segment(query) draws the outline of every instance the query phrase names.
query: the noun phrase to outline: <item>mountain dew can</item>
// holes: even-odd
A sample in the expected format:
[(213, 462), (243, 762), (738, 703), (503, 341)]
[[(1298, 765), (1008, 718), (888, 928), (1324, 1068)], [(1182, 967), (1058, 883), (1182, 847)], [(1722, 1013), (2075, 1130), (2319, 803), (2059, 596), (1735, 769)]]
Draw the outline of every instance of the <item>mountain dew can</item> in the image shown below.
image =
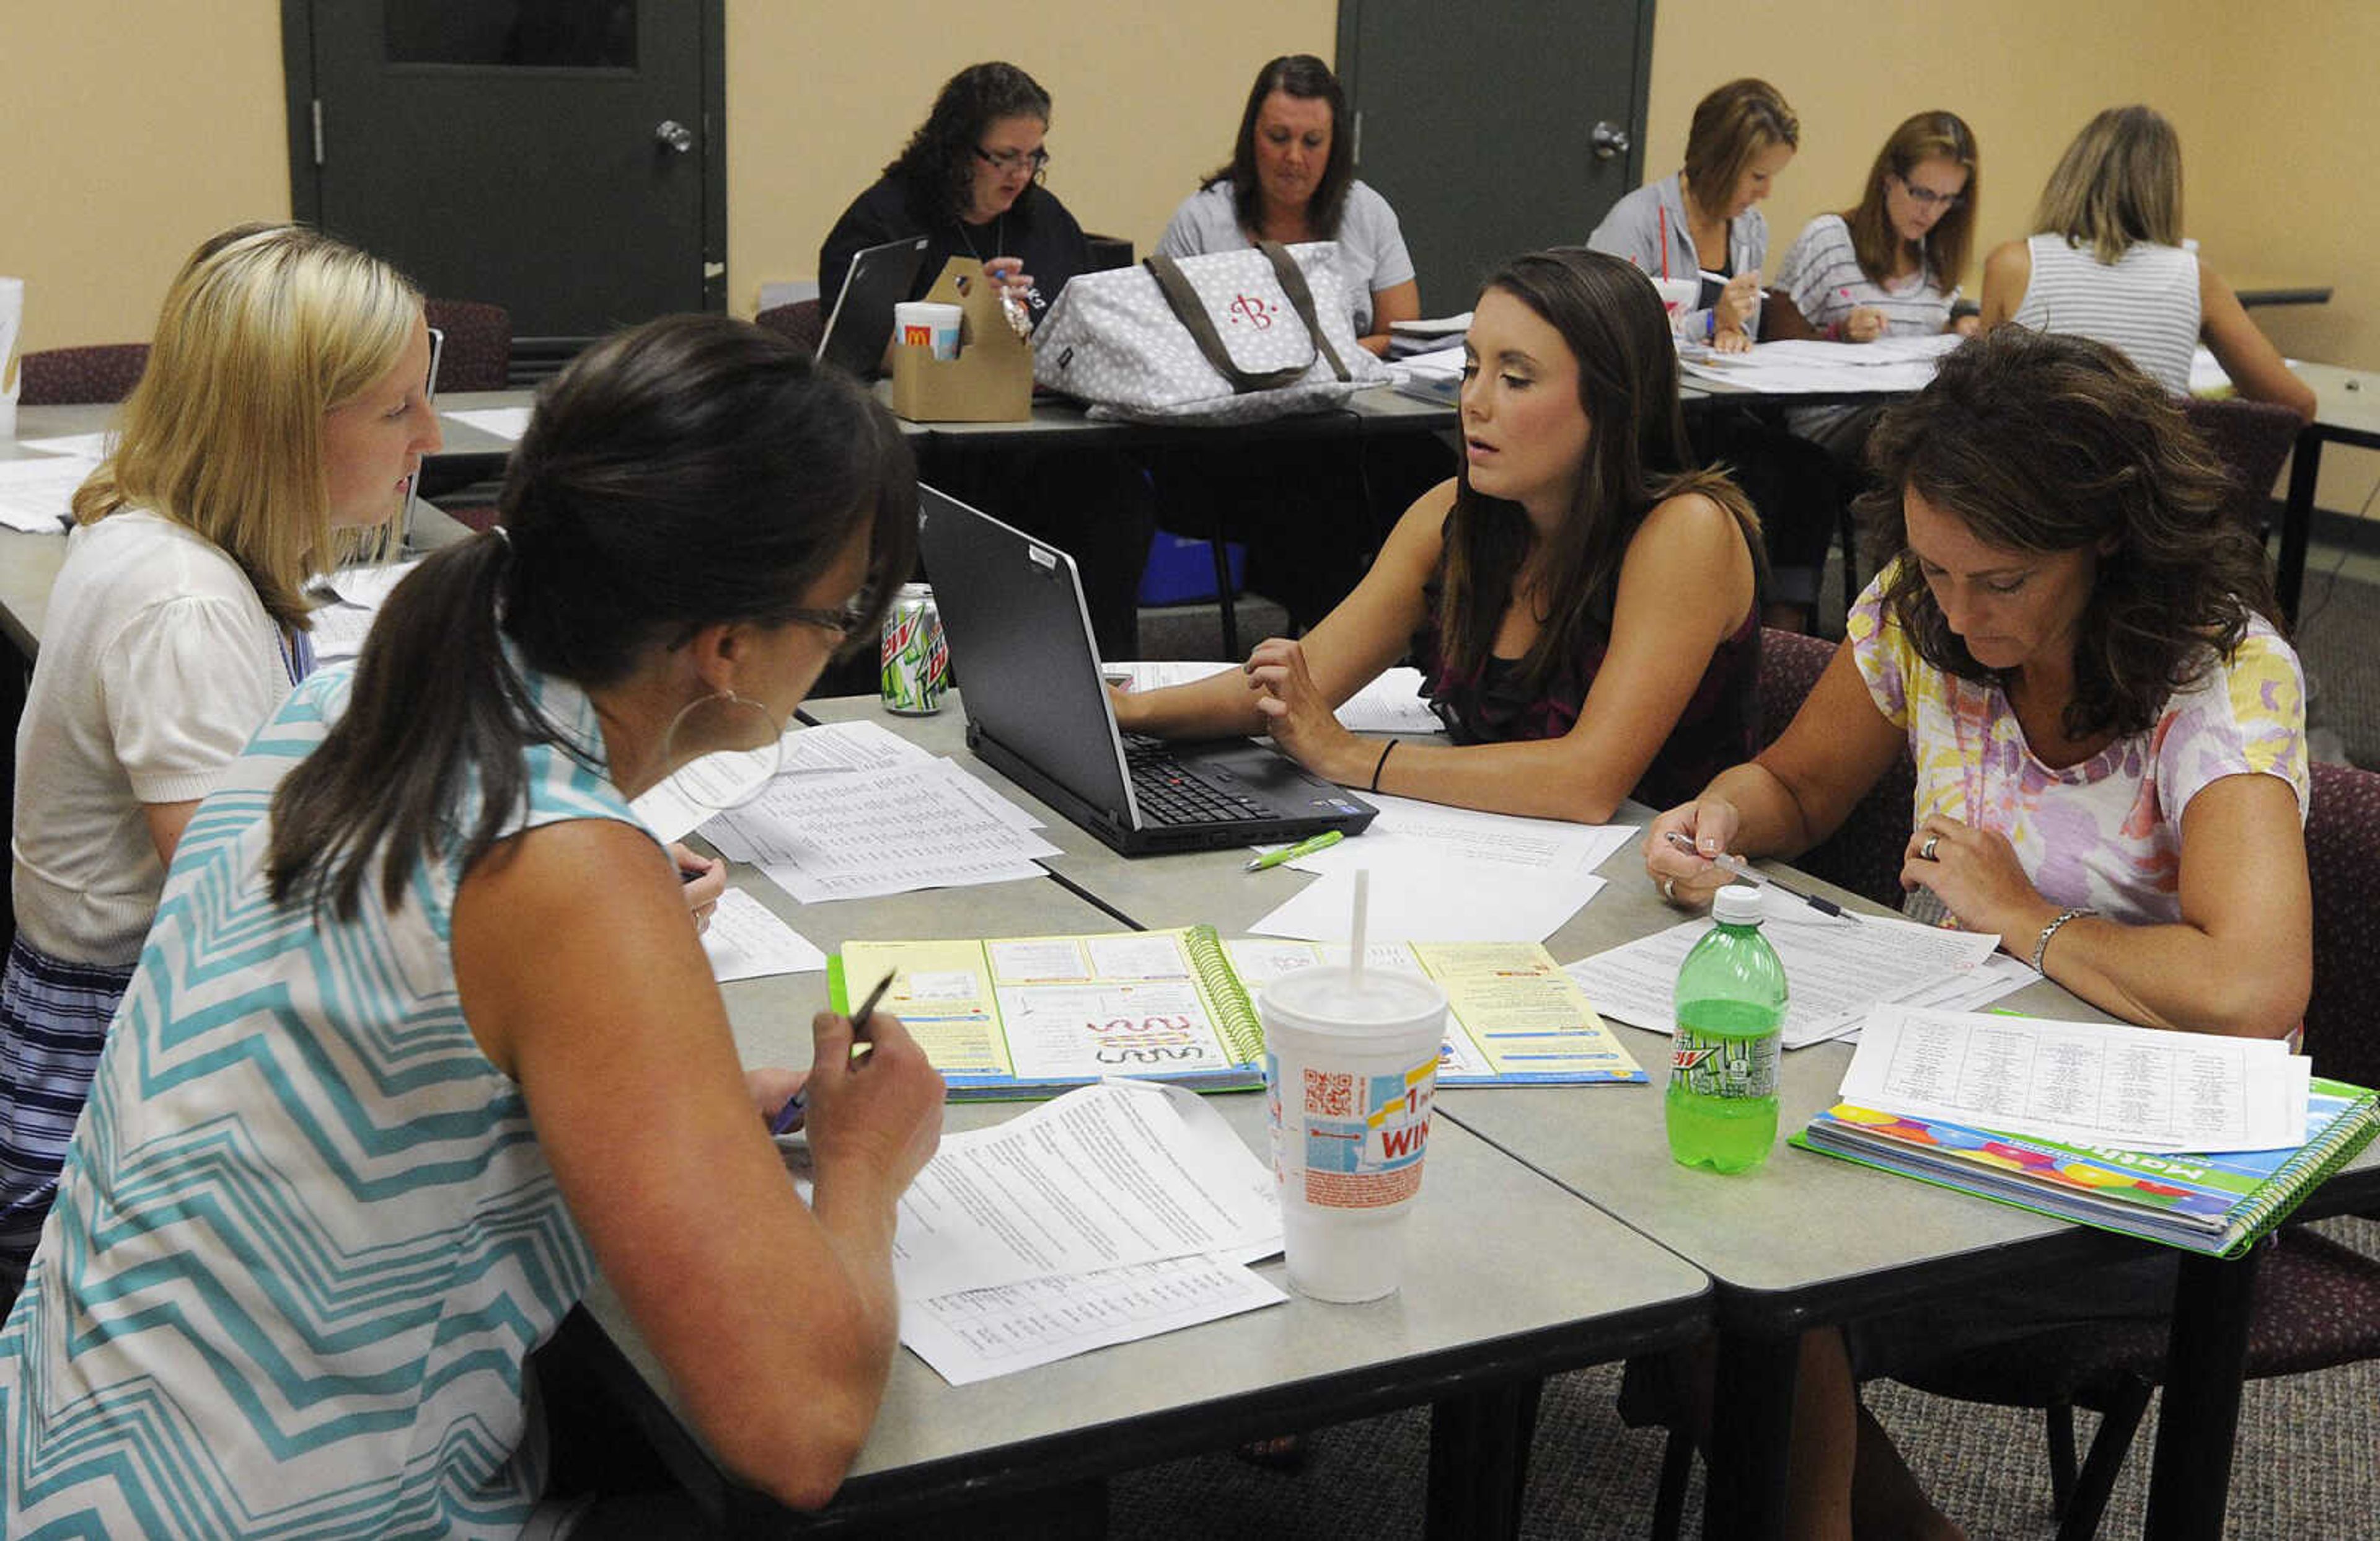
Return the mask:
[(904, 584), (883, 624), (880, 649), (880, 698), (887, 710), (905, 715), (931, 715), (941, 710), (949, 673), (948, 651), (943, 630), (929, 585), (922, 583)]

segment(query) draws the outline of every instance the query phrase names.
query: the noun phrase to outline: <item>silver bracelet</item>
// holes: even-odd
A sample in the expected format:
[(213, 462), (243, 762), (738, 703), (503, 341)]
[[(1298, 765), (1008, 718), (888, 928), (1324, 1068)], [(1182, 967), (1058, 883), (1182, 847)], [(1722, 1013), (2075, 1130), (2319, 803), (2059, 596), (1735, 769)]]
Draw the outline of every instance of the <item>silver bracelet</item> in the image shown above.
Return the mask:
[(2089, 906), (2072, 906), (2063, 910), (2041, 929), (2032, 955), (2031, 965), (2037, 974), (2046, 972), (2043, 966), (2046, 949), (2052, 938), (2068, 923), (2079, 917), (2098, 915), (2098, 911)]

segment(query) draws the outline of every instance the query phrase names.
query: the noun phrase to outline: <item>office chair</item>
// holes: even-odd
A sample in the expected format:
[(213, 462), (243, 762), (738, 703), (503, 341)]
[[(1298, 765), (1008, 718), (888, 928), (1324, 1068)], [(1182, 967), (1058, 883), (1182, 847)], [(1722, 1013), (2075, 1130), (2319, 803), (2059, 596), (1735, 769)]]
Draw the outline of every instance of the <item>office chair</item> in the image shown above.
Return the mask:
[(512, 349), (512, 330), (508, 309), (491, 303), (431, 298), (424, 301), (427, 324), (445, 334), (437, 385), (441, 394), (455, 392), (490, 392), (508, 389)]
[(2249, 529), (2264, 536), (2272, 490), (2304, 423), (2290, 407), (2238, 397), (2216, 399), (2191, 397), (2183, 404), (2186, 417), (2230, 476), (2235, 490), (2229, 507)]
[(23, 354), (20, 362), (20, 406), (45, 406), (112, 404), (123, 401), (144, 372), (151, 346), (146, 342), (64, 347)]
[(784, 305), (771, 307), (759, 311), (754, 318), (755, 323), (785, 337), (814, 356), (822, 342), (826, 319), (822, 302), (816, 297)]

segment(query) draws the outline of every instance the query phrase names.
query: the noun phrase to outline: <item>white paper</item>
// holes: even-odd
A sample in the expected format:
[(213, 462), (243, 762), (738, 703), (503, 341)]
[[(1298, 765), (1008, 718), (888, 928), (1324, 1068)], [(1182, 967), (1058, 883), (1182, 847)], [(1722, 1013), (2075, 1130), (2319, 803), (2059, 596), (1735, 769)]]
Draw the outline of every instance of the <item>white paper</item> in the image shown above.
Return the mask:
[(441, 415), (451, 420), (467, 425), (495, 437), (516, 442), (522, 437), (531, 418), (532, 408), (515, 406), (446, 411)]
[[(787, 728), (781, 746), (780, 775), (793, 775), (871, 769), (931, 762), (932, 755), (870, 721), (858, 721)], [(732, 768), (710, 763), (727, 757), (710, 756), (689, 763), (634, 800), (632, 806), (641, 820), (665, 842), (681, 840), (718, 813), (718, 790), (735, 778)]]
[(828, 964), (825, 954), (747, 892), (731, 887), (722, 893), (701, 940), (715, 979), (721, 983), (771, 976), (824, 971)]
[(65, 534), (73, 493), (100, 464), (96, 458), (82, 456), (44, 456), (0, 461), (0, 525), (31, 534)]
[(94, 460), (104, 458), (115, 434), (104, 430), (86, 433), (18, 440), (23, 447), (52, 455), (67, 455)]
[[(1428, 845), (1383, 843), (1365, 864), (1374, 874), (1370, 888), (1368, 928), (1376, 934), (1426, 941), (1546, 940), (1604, 886), (1604, 880), (1589, 872), (1528, 875), (1507, 867), (1449, 858)], [(1322, 875), (1250, 928), (1257, 934), (1319, 940), (1342, 940), (1348, 934), (1356, 869), (1350, 866)], [(1366, 843), (1360, 838), (1333, 849), (1351, 849)]]
[[(1394, 666), (1362, 687), (1336, 710), (1337, 720), (1352, 732), (1442, 734), (1445, 728), (1418, 693), (1423, 681), (1420, 670), (1408, 666)], [(1209, 661), (1135, 661), (1103, 666), (1106, 673), (1123, 678), (1131, 691), (1145, 692), (1191, 683), (1242, 667), (1236, 663)]]
[(1405, 866), (1438, 858), (1503, 868), (1515, 881), (1536, 873), (1552, 880), (1565, 892), (1573, 877), (1592, 870), (1639, 833), (1635, 826), (1586, 824), (1482, 811), (1366, 792), (1362, 796), (1379, 811), (1362, 834), (1289, 863), (1294, 869), (1320, 873), (1348, 871), (1394, 859)]
[(805, 904), (929, 889), (1045, 876), (1033, 858), (1059, 855), (1059, 849), (1026, 827), (1020, 811), (1002, 817), (988, 811), (989, 788), (956, 784), (971, 777), (946, 759), (858, 771), (776, 777), (750, 804), (719, 814), (703, 826), (707, 835), (726, 855), (757, 864), (771, 880)]
[(376, 610), (384, 602), (395, 587), (419, 564), (420, 558), (399, 563), (369, 564), (343, 568), (333, 574), (318, 587), (327, 588), (344, 603), (367, 610)]
[(2281, 1148), (2304, 1143), (2310, 1062), (2278, 1040), (2240, 1038), (2131, 1026), (1881, 1006), (1872, 1012), (1840, 1088), (1843, 1100), (1872, 1109), (2070, 1143), (2149, 1152), (2210, 1153)]
[(1280, 1245), (1280, 1214), (1266, 1202), (1271, 1176), (1242, 1143), (1192, 1134), (1173, 1098), (1158, 1092), (1104, 1083), (1076, 1090), (990, 1129), (944, 1136), (939, 1151), (900, 1201), (892, 1266), (905, 1301), (1152, 1262)]
[(1954, 333), (1926, 336), (1883, 338), (1864, 345), (1800, 340), (1760, 344), (1746, 352), (1730, 355), (1699, 347), (1682, 353), (1682, 369), (1687, 380), (1751, 388), (1770, 394), (1846, 392), (1913, 393), (1931, 382), (1942, 357), (1964, 340)]
[(311, 643), (318, 664), (358, 658), (378, 612), (343, 604), (333, 604), (311, 611)]
[[(1764, 933), (1785, 966), (1790, 995), (1782, 1045), (1792, 1050), (1857, 1031), (1874, 1005), (1920, 995), (1966, 1007), (1981, 1004), (2033, 980), (2031, 970), (2013, 975), (1987, 967), (1999, 939), (1990, 934), (1961, 932), (1867, 914), (1854, 924), (1822, 916), (1784, 894), (1763, 889)], [(1674, 987), (1686, 954), (1714, 924), (1706, 917), (1683, 923), (1566, 966), (1603, 1015), (1666, 1034), (1673, 1029)]]
[(1287, 1301), (1286, 1293), (1243, 1265), (1217, 1257), (1193, 1256), (904, 1302), (901, 1340), (951, 1385), (965, 1385), (1046, 1364), (1101, 1347), (1148, 1337)]

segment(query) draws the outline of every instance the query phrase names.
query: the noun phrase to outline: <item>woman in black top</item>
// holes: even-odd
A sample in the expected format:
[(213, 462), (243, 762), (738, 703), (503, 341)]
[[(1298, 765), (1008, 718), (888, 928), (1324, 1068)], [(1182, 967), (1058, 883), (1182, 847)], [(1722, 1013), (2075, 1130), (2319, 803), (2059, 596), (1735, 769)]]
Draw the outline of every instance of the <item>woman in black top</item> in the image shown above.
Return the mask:
[[(922, 297), (953, 255), (974, 260), (1021, 300), (1036, 325), (1068, 281), (1089, 266), (1088, 244), (1077, 221), (1040, 181), (1050, 157), (1043, 146), (1050, 117), (1050, 97), (1025, 70), (993, 61), (966, 67), (942, 86), (927, 118), (880, 179), (853, 201), (823, 242), (819, 263), (820, 293), (832, 304), (857, 251), (884, 242), (924, 235), (929, 241), (911, 297)], [(1102, 657), (1120, 660), (1137, 657), (1136, 591), (1154, 525), (1147, 482), (1137, 466), (1111, 450), (945, 446), (920, 455), (920, 479), (1066, 550), (1077, 562)], [(866, 681), (838, 679), (836, 687), (866, 688)]]

